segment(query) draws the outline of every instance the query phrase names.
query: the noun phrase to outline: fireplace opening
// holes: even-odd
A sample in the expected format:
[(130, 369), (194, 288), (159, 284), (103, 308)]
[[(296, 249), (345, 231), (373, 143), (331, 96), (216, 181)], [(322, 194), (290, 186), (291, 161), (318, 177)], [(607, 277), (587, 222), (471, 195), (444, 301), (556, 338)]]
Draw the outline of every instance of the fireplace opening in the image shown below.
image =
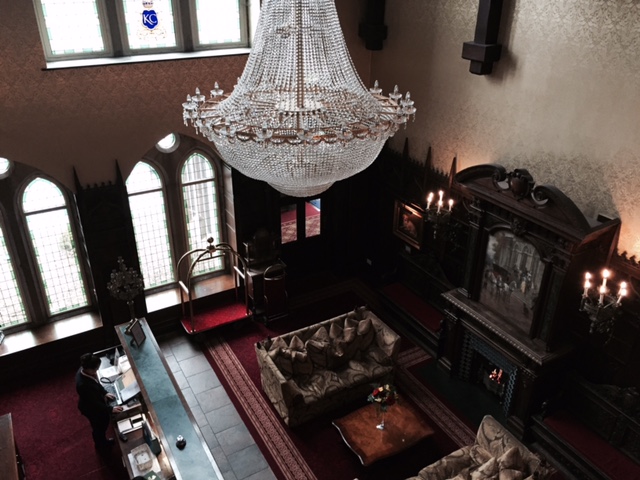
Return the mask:
[(494, 396), (498, 400), (500, 404), (503, 404), (504, 395), (509, 379), (509, 374), (504, 370), (487, 359), (482, 355), (475, 351), (472, 372), (476, 372), (473, 379), (474, 383), (480, 385)]
[(517, 368), (498, 352), (476, 337), (471, 335), (465, 336), (459, 373), (460, 377), (486, 393), (486, 397), (500, 407), (505, 416), (509, 415), (517, 381)]

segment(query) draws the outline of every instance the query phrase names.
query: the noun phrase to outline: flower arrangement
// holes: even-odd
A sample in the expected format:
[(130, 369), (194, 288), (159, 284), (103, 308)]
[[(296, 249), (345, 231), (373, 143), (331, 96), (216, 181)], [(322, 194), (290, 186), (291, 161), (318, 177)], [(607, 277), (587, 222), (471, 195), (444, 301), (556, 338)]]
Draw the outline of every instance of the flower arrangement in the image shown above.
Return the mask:
[(398, 398), (398, 394), (395, 386), (391, 384), (386, 384), (378, 387), (367, 397), (368, 401), (374, 403), (378, 404), (382, 412), (386, 412), (389, 406), (393, 405), (397, 402)]
[(144, 290), (144, 282), (139, 273), (132, 268), (127, 268), (122, 257), (118, 257), (118, 270), (113, 270), (110, 276), (111, 280), (106, 285), (108, 290), (113, 297), (119, 300), (130, 302)]

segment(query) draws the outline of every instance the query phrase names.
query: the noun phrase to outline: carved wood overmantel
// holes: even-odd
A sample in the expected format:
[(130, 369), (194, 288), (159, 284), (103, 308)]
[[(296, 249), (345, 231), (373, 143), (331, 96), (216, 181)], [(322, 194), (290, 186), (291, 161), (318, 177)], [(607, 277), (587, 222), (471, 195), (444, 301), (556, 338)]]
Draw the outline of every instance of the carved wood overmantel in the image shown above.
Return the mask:
[(554, 186), (537, 184), (529, 172), (523, 168), (510, 171), (499, 165), (480, 165), (463, 170), (456, 174), (452, 186), (452, 194), (458, 198), (467, 227), (467, 247), (462, 286), (442, 294), (447, 305), (444, 326), (441, 365), (455, 375), (468, 375), (469, 358), (478, 352), (502, 362), (512, 377), (505, 416), (515, 433), (524, 434), (531, 416), (557, 384), (561, 370), (577, 350), (579, 336), (588, 326), (580, 316), (581, 277), (584, 271), (606, 265), (614, 253), (620, 227), (619, 219), (587, 219), (571, 199)]

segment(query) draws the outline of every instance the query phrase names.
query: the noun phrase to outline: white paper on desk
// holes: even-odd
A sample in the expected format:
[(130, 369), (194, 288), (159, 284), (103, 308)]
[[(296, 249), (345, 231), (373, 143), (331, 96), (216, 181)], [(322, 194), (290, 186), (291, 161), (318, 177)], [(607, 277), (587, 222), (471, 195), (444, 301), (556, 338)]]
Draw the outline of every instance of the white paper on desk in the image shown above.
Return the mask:
[(112, 382), (120, 375), (120, 373), (117, 366), (111, 366), (104, 369), (99, 369), (98, 374), (99, 379), (105, 378)]
[(134, 454), (128, 453), (128, 460), (132, 470), (134, 476), (143, 476), (150, 471), (154, 471), (157, 474), (158, 480), (163, 480), (164, 478), (160, 472), (161, 472), (160, 466), (157, 457), (154, 456), (152, 466), (150, 469), (142, 471), (137, 468), (137, 464), (133, 455)]
[(117, 367), (118, 367), (120, 373), (124, 373), (131, 369), (131, 366), (127, 356), (120, 356), (118, 359)]
[(143, 414), (138, 414), (140, 415), (135, 415), (118, 421), (117, 424), (118, 431), (121, 433), (127, 433), (138, 429), (142, 427), (143, 421), (147, 421)]

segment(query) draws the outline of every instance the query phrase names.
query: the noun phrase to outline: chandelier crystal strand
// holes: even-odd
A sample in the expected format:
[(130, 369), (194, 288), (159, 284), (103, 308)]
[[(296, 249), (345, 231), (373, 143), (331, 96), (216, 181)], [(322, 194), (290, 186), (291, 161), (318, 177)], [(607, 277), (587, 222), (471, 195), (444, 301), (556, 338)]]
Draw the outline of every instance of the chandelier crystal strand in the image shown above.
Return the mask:
[(404, 99), (396, 87), (387, 98), (377, 84), (369, 91), (363, 85), (348, 53), (333, 0), (264, 0), (252, 49), (244, 71), (232, 93), (225, 93), (216, 82), (208, 98), (198, 90), (183, 103), (183, 120), (215, 144), (224, 161), (248, 177), (267, 182), (278, 191), (290, 196), (303, 197), (320, 194), (335, 182), (349, 177), (367, 168), (377, 157), (384, 144), (416, 110), (408, 92)]

